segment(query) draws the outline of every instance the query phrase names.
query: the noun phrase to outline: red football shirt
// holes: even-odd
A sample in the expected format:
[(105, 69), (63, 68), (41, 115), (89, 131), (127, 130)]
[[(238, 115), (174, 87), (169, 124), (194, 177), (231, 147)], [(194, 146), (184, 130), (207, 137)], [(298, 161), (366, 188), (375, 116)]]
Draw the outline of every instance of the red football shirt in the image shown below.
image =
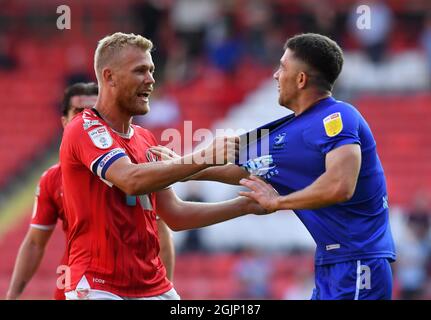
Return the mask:
[[(62, 182), (61, 168), (59, 164), (56, 164), (44, 172), (41, 177), (36, 193), (35, 201), (33, 209), (33, 214), (31, 220), (31, 227), (42, 230), (50, 230), (54, 229), (58, 220), (62, 220), (62, 228), (66, 235), (67, 233), (67, 222), (65, 218), (62, 199), (63, 195)], [(65, 300), (64, 292), (64, 288), (57, 288), (54, 297), (57, 300)], [(61, 261), (60, 265), (67, 265), (68, 261), (67, 252), (65, 252)]]
[(65, 130), (60, 150), (60, 157), (63, 179), (65, 214), (69, 224), (69, 265), (71, 269), (71, 290), (83, 288), (88, 288), (107, 291), (124, 297), (145, 297), (163, 294), (173, 287), (166, 277), (166, 271), (158, 255), (159, 247), (156, 219), (156, 203), (155, 194), (136, 196), (129, 196), (106, 180), (105, 174), (110, 165), (123, 156), (128, 156), (133, 163), (148, 162), (147, 155), (148, 148), (157, 144), (153, 135), (146, 129), (133, 125), (128, 136), (119, 134), (112, 130), (93, 108), (75, 117)]

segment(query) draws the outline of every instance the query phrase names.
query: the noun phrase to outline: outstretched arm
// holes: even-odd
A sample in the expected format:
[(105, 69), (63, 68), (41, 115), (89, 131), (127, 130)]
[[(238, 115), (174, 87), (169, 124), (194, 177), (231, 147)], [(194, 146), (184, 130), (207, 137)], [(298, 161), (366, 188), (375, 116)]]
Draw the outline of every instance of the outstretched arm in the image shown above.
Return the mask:
[(54, 230), (41, 230), (31, 227), (28, 232), (20, 247), (15, 264), (11, 282), (7, 294), (6, 299), (10, 300), (14, 300), (19, 298), (29, 281), (30, 281), (37, 270), (43, 257), (46, 245), (53, 231)]
[(213, 140), (211, 145), (203, 150), (184, 157), (161, 161), (146, 163), (135, 164), (127, 157), (123, 157), (116, 160), (106, 171), (106, 179), (127, 194), (132, 195), (146, 194), (160, 190), (178, 181), (180, 181), (206, 168), (227, 163), (230, 159), (235, 157), (239, 147), (239, 137), (218, 137)]
[(271, 211), (285, 209), (313, 209), (328, 206), (349, 200), (352, 197), (355, 190), (361, 164), (361, 153), (360, 146), (355, 144), (348, 144), (340, 147), (329, 152), (326, 157), (326, 171), (310, 185), (303, 189), (285, 196), (279, 196), (277, 192), (268, 184), (253, 176), (248, 179), (241, 180), (241, 184), (252, 190), (249, 192), (243, 191), (239, 194), (245, 196), (258, 202), (264, 208)]
[(246, 197), (240, 197), (226, 201), (214, 203), (199, 203), (183, 201), (177, 197), (172, 188), (168, 188), (157, 193), (159, 208), (159, 214), (172, 230), (176, 231), (204, 227), (245, 215), (250, 213), (263, 214), (268, 213), (254, 201), (251, 200)]
[(248, 178), (250, 175), (246, 170), (234, 164), (228, 164), (218, 167), (214, 167), (208, 168), (197, 173), (187, 178), (183, 181), (197, 180), (204, 181), (214, 181), (234, 185), (240, 185), (239, 181), (244, 178)]
[[(211, 167), (189, 176), (180, 181), (184, 182), (192, 180), (210, 181), (214, 181), (229, 184), (235, 185), (239, 185), (239, 181), (243, 178), (247, 178), (250, 175), (245, 169), (230, 163), (225, 165), (216, 167)], [(181, 158), (175, 152), (163, 146), (151, 147), (150, 151), (163, 160), (171, 160)]]

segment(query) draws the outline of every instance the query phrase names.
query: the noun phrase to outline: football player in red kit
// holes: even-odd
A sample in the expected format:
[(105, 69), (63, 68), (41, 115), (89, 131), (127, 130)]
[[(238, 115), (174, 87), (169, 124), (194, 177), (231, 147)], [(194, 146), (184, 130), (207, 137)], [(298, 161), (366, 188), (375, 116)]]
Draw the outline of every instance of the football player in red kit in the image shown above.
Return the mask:
[(211, 166), (224, 164), (233, 159), (239, 148), (239, 137), (221, 137), (214, 139), (210, 146), (204, 149), (174, 160), (151, 162), (151, 147), (159, 145), (151, 132), (132, 123), (132, 116), (146, 114), (149, 110), (149, 98), (155, 82), (153, 77), (154, 69), (151, 53), (152, 42), (141, 36), (132, 34), (116, 33), (100, 40), (95, 53), (95, 69), (99, 85), (99, 96), (94, 108), (86, 110), (72, 120), (65, 130), (60, 151), (60, 162), (62, 166), (65, 212), (69, 225), (69, 262), (71, 282), (65, 293), (67, 299), (180, 299), (166, 275), (166, 271), (159, 257), (159, 242), (157, 234), (156, 219), (157, 213), (174, 231), (206, 226), (251, 213), (266, 213), (256, 202), (244, 197), (218, 203), (194, 203), (181, 201), (169, 186)]
[[(67, 222), (64, 216), (64, 210), (62, 201), (63, 193), (61, 173), (60, 165), (57, 163), (45, 171), (41, 177), (36, 192), (32, 216), (29, 229), (18, 253), (9, 289), (7, 295), (6, 299), (17, 299), (22, 293), (28, 283), (36, 272), (43, 257), (45, 248), (56, 225), (58, 220), (62, 221), (62, 229), (67, 235)], [(63, 128), (71, 121), (73, 117), (82, 111), (86, 107), (88, 108), (94, 105), (97, 99), (98, 89), (97, 85), (93, 83), (77, 83), (67, 88), (64, 94), (62, 106), (62, 115), (61, 119)], [(54, 298), (58, 300), (65, 300), (64, 291), (59, 282), (55, 293)], [(59, 265), (67, 265), (67, 255), (66, 251)]]
[[(36, 195), (30, 227), (18, 253), (12, 278), (6, 299), (17, 299), (22, 293), (28, 283), (36, 272), (43, 257), (44, 251), (58, 220), (62, 221), (62, 229), (67, 235), (67, 222), (64, 215), (63, 201), (63, 190), (60, 164), (55, 164), (43, 173), (36, 191)], [(98, 89), (97, 85), (93, 83), (77, 83), (65, 89), (62, 105), (62, 115), (61, 120), (64, 128), (71, 121), (73, 117), (87, 108), (93, 107), (97, 99)], [(173, 275), (174, 257), (175, 253), (173, 243), (169, 229), (161, 219), (157, 219), (157, 227), (160, 240), (160, 256), (167, 270), (168, 279), (172, 280)], [(65, 300), (64, 291), (66, 275), (58, 277), (57, 286), (54, 296), (55, 300)], [(68, 257), (66, 250), (61, 261), (60, 266), (57, 271), (59, 274), (63, 271), (67, 271)]]

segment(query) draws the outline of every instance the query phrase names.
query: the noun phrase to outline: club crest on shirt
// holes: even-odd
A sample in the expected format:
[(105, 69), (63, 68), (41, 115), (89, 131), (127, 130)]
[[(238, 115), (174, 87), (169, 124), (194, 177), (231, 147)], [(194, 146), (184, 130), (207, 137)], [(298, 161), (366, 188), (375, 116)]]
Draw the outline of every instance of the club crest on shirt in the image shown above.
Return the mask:
[(281, 149), (285, 146), (284, 145), (286, 138), (286, 132), (279, 134), (274, 138), (274, 142), (273, 147), (275, 149)]
[(341, 132), (343, 128), (343, 124), (341, 114), (342, 113), (338, 112), (330, 115), (324, 118), (323, 121), (324, 126), (327, 136), (332, 137), (333, 137), (337, 135)]
[(87, 133), (89, 134), (89, 135), (95, 146), (101, 149), (106, 149), (112, 146), (113, 141), (111, 136), (108, 131), (108, 129), (104, 126), (93, 129)]

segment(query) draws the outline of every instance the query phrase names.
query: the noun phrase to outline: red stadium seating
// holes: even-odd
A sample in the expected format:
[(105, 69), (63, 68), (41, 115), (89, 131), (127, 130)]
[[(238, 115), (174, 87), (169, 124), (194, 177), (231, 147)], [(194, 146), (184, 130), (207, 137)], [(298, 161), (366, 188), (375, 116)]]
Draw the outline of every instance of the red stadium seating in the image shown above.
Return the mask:
[[(28, 285), (22, 297), (24, 299), (52, 299), (54, 292), (57, 278), (56, 269), (63, 255), (65, 246), (64, 235), (59, 225), (52, 235), (45, 252), (44, 258), (37, 272), (32, 280)], [(18, 252), (19, 247), (28, 229), (28, 224), (30, 220), (30, 212), (17, 226), (0, 239), (0, 252), (2, 252), (2, 262), (0, 265), (0, 296), (2, 300), (5, 297), (11, 278), (15, 260)]]
[(32, 159), (36, 155), (45, 149), (60, 133), (60, 125), (59, 114), (56, 110), (58, 100), (57, 99), (59, 92), (59, 81), (48, 77), (42, 81), (38, 78), (23, 75), (26, 71), (22, 70), (11, 76), (5, 75), (0, 82), (0, 102), (2, 106), (2, 116), (0, 120), (0, 148), (2, 155), (4, 155), (8, 161), (2, 161), (0, 167), (0, 188), (15, 174), (16, 169), (25, 167)]
[(409, 205), (415, 195), (415, 192), (422, 189), (431, 192), (431, 141), (431, 127), (429, 123), (431, 116), (431, 94), (412, 94), (410, 95), (372, 96), (363, 96), (354, 102), (366, 119), (371, 127), (377, 143), (377, 149), (383, 164), (388, 184), (389, 199), (392, 204)]

